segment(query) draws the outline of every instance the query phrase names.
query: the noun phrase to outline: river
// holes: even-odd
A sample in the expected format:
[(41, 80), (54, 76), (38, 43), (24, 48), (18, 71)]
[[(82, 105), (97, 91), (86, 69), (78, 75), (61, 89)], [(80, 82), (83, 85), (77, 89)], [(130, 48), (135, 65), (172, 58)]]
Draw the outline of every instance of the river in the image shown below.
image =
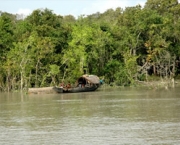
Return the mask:
[(165, 145), (175, 145), (180, 143), (180, 88), (176, 88), (169, 90), (161, 89), (157, 90), (140, 88), (117, 88), (115, 89), (101, 89), (94, 92), (67, 94), (58, 94), (24, 95), (17, 93), (0, 93), (0, 145), (61, 145), (153, 145), (151, 144), (158, 145), (162, 144)]

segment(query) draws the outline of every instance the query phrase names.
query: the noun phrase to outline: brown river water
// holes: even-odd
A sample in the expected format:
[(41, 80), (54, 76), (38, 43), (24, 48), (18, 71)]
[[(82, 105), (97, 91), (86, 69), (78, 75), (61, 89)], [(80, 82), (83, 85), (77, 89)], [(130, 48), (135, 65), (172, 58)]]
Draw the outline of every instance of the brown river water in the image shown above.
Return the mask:
[(168, 90), (163, 89), (159, 90), (152, 90), (141, 88), (118, 88), (116, 89), (101, 89), (94, 92), (67, 94), (52, 94), (30, 95), (22, 95), (19, 93), (0, 93), (0, 145), (78, 145), (156, 145), (180, 145), (180, 88), (176, 88)]

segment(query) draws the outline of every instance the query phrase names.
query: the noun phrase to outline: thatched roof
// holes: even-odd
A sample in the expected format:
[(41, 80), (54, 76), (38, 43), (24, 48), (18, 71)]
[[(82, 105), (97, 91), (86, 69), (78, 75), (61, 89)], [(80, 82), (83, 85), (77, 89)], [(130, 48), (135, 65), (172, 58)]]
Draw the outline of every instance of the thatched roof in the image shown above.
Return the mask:
[(85, 75), (81, 76), (78, 80), (79, 80), (83, 78), (93, 84), (99, 84), (100, 82), (100, 80), (98, 76), (94, 75)]

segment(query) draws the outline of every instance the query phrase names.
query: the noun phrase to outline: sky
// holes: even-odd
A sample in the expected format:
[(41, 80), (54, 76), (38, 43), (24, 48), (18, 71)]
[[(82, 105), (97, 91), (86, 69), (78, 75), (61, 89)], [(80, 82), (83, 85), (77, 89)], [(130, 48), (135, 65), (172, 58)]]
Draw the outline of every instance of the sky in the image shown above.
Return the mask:
[(47, 8), (53, 11), (55, 14), (63, 16), (68, 15), (72, 15), (76, 17), (83, 15), (88, 15), (93, 14), (97, 12), (103, 13), (104, 12), (108, 9), (112, 8), (115, 9), (118, 7), (124, 8), (126, 7), (135, 6), (139, 4), (143, 6), (147, 0), (0, 0), (0, 11), (14, 14), (27, 15), (31, 14), (33, 10), (39, 9), (43, 9)]

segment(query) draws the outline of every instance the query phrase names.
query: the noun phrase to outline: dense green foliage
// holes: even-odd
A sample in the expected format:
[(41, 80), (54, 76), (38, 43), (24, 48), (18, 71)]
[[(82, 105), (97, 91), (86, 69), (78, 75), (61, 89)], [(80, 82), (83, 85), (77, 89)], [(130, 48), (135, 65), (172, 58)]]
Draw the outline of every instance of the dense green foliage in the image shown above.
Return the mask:
[(127, 85), (134, 84), (136, 80), (144, 81), (148, 81), (149, 76), (155, 76), (163, 78), (176, 78), (180, 72), (180, 5), (177, 0), (148, 0), (143, 8), (139, 5), (132, 7), (128, 7), (124, 9), (118, 8), (116, 10), (110, 9), (103, 13), (97, 13), (84, 17), (83, 15), (76, 19), (72, 16), (62, 16), (54, 14), (51, 10), (47, 9), (41, 10), (40, 9), (33, 11), (33, 13), (24, 19), (20, 19), (15, 15), (0, 11), (0, 90), (5, 91), (24, 89), (31, 87), (38, 87), (58, 85), (62, 81), (74, 82), (79, 76), (85, 73), (98, 75), (104, 79), (106, 83), (120, 85)]

